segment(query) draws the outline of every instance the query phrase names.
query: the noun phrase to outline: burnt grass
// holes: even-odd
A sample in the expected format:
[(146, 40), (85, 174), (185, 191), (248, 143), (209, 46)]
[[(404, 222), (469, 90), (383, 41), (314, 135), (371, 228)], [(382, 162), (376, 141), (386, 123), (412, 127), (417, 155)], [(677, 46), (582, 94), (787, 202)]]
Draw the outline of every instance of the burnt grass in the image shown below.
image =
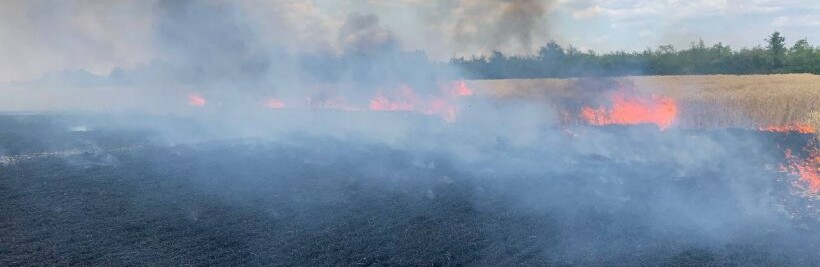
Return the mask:
[[(191, 145), (158, 145), (140, 132), (93, 131), (61, 134), (50, 120), (22, 120), (3, 117), (0, 138), (6, 156), (93, 143), (97, 150), (65, 156), (43, 156), (0, 166), (0, 266), (90, 265), (117, 266), (229, 266), (252, 265), (289, 266), (617, 266), (813, 266), (817, 251), (816, 226), (804, 226), (796, 239), (775, 227), (715, 245), (689, 240), (686, 236), (649, 234), (647, 199), (635, 199), (630, 208), (614, 209), (597, 201), (578, 201), (577, 194), (605, 188), (592, 177), (601, 169), (614, 176), (646, 178), (635, 179), (634, 195), (655, 195), (650, 188), (692, 188), (692, 200), (708, 206), (726, 185), (709, 177), (722, 175), (719, 169), (696, 170), (675, 181), (659, 179), (676, 167), (650, 162), (643, 166), (627, 166), (603, 157), (580, 158), (585, 167), (565, 171), (552, 170), (547, 173), (469, 172), (442, 153), (417, 154), (380, 145), (341, 142), (333, 139), (306, 137), (288, 144), (237, 140), (208, 142)], [(749, 133), (751, 141), (778, 140), (776, 147), (805, 144), (805, 137)], [(542, 207), (528, 205), (544, 193), (559, 199)], [(556, 180), (541, 179), (545, 175), (573, 177)], [(134, 149), (110, 151), (106, 148), (129, 147)], [(773, 182), (764, 186), (786, 188)]]

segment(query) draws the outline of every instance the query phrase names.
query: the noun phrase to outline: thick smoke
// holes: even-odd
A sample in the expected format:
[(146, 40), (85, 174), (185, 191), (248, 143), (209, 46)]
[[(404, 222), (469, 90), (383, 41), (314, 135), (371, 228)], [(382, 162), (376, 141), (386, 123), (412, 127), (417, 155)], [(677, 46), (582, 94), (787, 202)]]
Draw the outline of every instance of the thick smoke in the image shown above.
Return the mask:
[[(476, 88), (472, 82), (452, 81), (459, 70), (427, 62), (424, 52), (405, 51), (401, 39), (382, 17), (370, 12), (348, 12), (339, 20), (321, 18), (304, 23), (331, 30), (319, 40), (286, 11), (314, 11), (313, 2), (265, 2), (271, 13), (260, 14), (252, 4), (223, 1), (161, 1), (151, 5), (152, 46), (157, 58), (143, 64), (117, 69), (103, 76), (75, 70), (53, 74), (38, 83), (22, 84), (10, 94), (17, 110), (66, 110), (70, 115), (0, 120), (11, 127), (3, 131), (0, 164), (20, 173), (29, 168), (46, 172), (60, 166), (76, 177), (113, 173), (123, 176), (98, 180), (108, 183), (122, 182), (144, 195), (126, 192), (128, 208), (140, 209), (145, 216), (169, 216), (213, 233), (210, 227), (253, 224), (253, 228), (230, 228), (231, 244), (249, 244), (231, 251), (251, 251), (249, 255), (272, 255), (272, 262), (296, 263), (294, 251), (306, 251), (301, 265), (338, 265), (352, 262), (325, 260), (321, 257), (342, 257), (393, 248), (377, 255), (415, 255), (415, 262), (396, 260), (396, 265), (425, 261), (412, 252), (431, 250), (449, 260), (451, 249), (467, 263), (502, 266), (517, 262), (562, 265), (639, 265), (648, 262), (686, 262), (693, 250), (720, 263), (800, 264), (817, 260), (818, 234), (813, 199), (800, 197), (789, 179), (774, 170), (781, 152), (772, 137), (752, 131), (726, 130), (699, 132), (672, 127), (663, 131), (654, 125), (595, 127), (564, 121), (561, 105), (548, 106), (536, 99), (511, 100), (488, 98), (490, 88)], [(439, 26), (454, 20), (452, 38), (464, 46), (486, 45), (486, 49), (529, 49), (536, 33), (542, 36), (552, 1), (518, 0), (496, 1), (462, 1), (434, 7), (451, 18), (438, 19)], [(604, 100), (595, 94), (623, 85), (607, 80), (579, 81), (570, 87), (588, 98), (566, 106), (595, 105)], [(247, 213), (221, 221), (208, 203)], [(126, 232), (154, 228), (148, 225), (130, 225)], [(40, 159), (50, 160), (47, 169), (37, 165)], [(408, 249), (399, 245), (415, 242), (423, 244)], [(44, 200), (35, 207), (59, 205)], [(281, 243), (252, 243), (271, 238)], [(315, 242), (301, 247), (286, 242)], [(57, 179), (60, 186), (77, 179)], [(110, 236), (95, 232), (84, 236)], [(134, 214), (120, 210), (109, 214)]]
[(157, 7), (156, 29), (159, 39), (158, 47), (163, 49), (162, 58), (166, 61), (179, 66), (179, 75), (188, 82), (210, 81), (224, 79), (239, 83), (258, 80), (267, 74), (273, 59), (270, 53), (271, 48), (264, 47), (256, 34), (244, 18), (241, 9), (228, 3), (201, 1), (161, 1)]
[(154, 53), (153, 46), (149, 45), (153, 40), (154, 1), (119, 1), (115, 2), (101, 1), (23, 1), (13, 0), (0, 2), (0, 41), (3, 45), (0, 54), (4, 62), (0, 67), (0, 82), (20, 82), (36, 79), (46, 72), (55, 72), (63, 70), (85, 70), (95, 74), (104, 74), (116, 67), (132, 67), (152, 59)]
[(511, 50), (521, 53), (530, 53), (532, 48), (533, 34), (549, 37), (546, 13), (552, 5), (552, 1), (538, 0), (489, 0), (487, 1), (461, 1), (453, 13), (457, 15), (457, 20), (453, 32), (456, 43), (462, 46), (470, 46), (476, 44), (490, 44), (484, 49)]
[(535, 0), (508, 0), (505, 7), (498, 23), (498, 27), (495, 31), (495, 35), (493, 41), (496, 43), (502, 43), (506, 40), (514, 38), (518, 40), (521, 46), (527, 48), (531, 48), (531, 35), (540, 28), (536, 27), (544, 16), (547, 2)]
[(383, 28), (379, 23), (379, 18), (374, 14), (359, 14), (355, 13), (350, 15), (341, 27), (338, 38), (338, 42), (342, 47), (346, 53), (364, 54), (396, 49), (397, 43), (393, 34), (390, 30)]

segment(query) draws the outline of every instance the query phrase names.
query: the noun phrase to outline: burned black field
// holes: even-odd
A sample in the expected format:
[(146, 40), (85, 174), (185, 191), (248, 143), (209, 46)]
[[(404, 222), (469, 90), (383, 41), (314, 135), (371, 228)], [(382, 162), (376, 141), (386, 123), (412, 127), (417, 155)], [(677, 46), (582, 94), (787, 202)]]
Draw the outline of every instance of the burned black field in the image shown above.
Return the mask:
[(558, 137), (531, 147), (517, 146), (503, 137), (488, 138), (493, 142), (477, 144), (480, 156), (463, 157), (457, 149), (414, 149), (384, 143), (297, 134), (270, 139), (238, 138), (170, 142), (149, 130), (106, 128), (103, 124), (80, 130), (56, 116), (1, 116), (0, 129), (0, 265), (140, 265), (163, 266), (196, 265), (356, 266), (360, 265), (599, 266), (816, 266), (820, 259), (820, 241), (817, 200), (794, 187), (794, 178), (777, 171), (786, 147), (797, 151), (811, 141), (812, 136), (742, 130), (684, 131), (661, 132), (652, 127), (599, 127), (577, 130), (581, 137)]

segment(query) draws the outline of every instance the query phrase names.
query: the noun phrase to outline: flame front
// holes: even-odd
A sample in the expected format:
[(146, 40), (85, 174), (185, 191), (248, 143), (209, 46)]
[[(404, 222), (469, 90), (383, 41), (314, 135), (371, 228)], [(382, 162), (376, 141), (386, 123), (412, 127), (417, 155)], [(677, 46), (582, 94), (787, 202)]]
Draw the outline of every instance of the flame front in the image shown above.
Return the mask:
[(285, 108), (285, 104), (281, 99), (275, 98), (270, 98), (265, 102), (265, 106), (268, 108), (273, 109), (281, 109)]
[(786, 165), (781, 165), (781, 170), (788, 173), (799, 177), (799, 182), (798, 186), (805, 189), (812, 194), (816, 194), (820, 193), (820, 149), (812, 148), (808, 152), (808, 157), (802, 158), (795, 156), (790, 149), (787, 149), (785, 153), (786, 157)]
[(419, 102), (418, 98), (414, 92), (409, 86), (404, 85), (400, 87), (398, 91), (392, 99), (385, 96), (382, 91), (379, 91), (376, 96), (371, 99), (369, 106), (370, 110), (379, 111), (414, 111)]
[[(312, 109), (338, 110), (345, 111), (361, 111), (366, 110), (384, 112), (410, 112), (434, 116), (439, 116), (447, 122), (454, 122), (459, 110), (457, 98), (465, 97), (473, 95), (473, 90), (469, 88), (463, 80), (446, 84), (440, 87), (438, 93), (427, 94), (420, 96), (408, 85), (401, 85), (396, 88), (378, 90), (368, 103), (366, 107), (347, 101), (343, 95), (326, 92), (304, 96), (305, 105), (298, 104), (290, 105), (278, 98), (269, 98), (262, 103), (266, 108), (275, 109), (306, 107)], [(204, 98), (196, 94), (189, 94), (189, 104), (199, 106), (204, 105)]]
[(655, 124), (663, 130), (671, 126), (678, 114), (678, 108), (676, 103), (672, 98), (653, 96), (649, 97), (631, 96), (622, 90), (614, 93), (610, 96), (611, 106), (608, 108), (603, 106), (595, 108), (591, 107), (583, 107), (580, 115), (583, 120), (592, 125), (606, 125), (615, 124), (630, 125), (650, 123)]
[(761, 131), (776, 132), (783, 133), (787, 133), (794, 132), (804, 134), (812, 134), (816, 133), (816, 129), (812, 125), (801, 123), (791, 123), (793, 124), (779, 125), (772, 125), (760, 128)]
[(206, 103), (206, 99), (199, 94), (197, 93), (189, 93), (187, 97), (189, 105), (194, 106), (203, 107)]
[(446, 121), (451, 122), (455, 121), (458, 111), (458, 107), (455, 103), (455, 98), (473, 95), (472, 90), (462, 81), (453, 84), (452, 88), (445, 89), (445, 94), (441, 95), (434, 95), (423, 98), (419, 97), (409, 86), (403, 85), (391, 95), (387, 96), (381, 90), (370, 101), (369, 109), (375, 111), (399, 111), (414, 112), (429, 115), (435, 115), (440, 116)]
[(472, 96), (473, 94), (473, 90), (468, 87), (465, 82), (466, 81), (461, 80), (455, 84), (455, 88), (453, 92), (455, 96)]

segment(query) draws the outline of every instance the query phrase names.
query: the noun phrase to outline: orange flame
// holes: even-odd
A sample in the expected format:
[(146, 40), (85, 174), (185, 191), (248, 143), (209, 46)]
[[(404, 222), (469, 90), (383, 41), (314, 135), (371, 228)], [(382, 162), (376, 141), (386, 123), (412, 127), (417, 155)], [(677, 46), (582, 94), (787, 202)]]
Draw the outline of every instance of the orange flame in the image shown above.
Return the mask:
[(454, 87), (453, 94), (456, 96), (472, 96), (473, 94), (473, 90), (468, 87), (465, 82), (466, 81), (460, 80), (462, 81), (457, 82)]
[[(462, 81), (446, 84), (441, 86), (439, 92), (420, 96), (408, 85), (401, 85), (396, 88), (385, 90), (379, 90), (369, 101), (368, 105), (364, 107), (347, 101), (343, 96), (331, 91), (327, 91), (314, 95), (305, 96), (305, 103), (307, 108), (349, 111), (359, 111), (363, 110), (397, 112), (410, 112), (434, 116), (440, 116), (447, 122), (455, 121), (459, 108), (457, 98), (474, 95), (472, 90)], [(286, 105), (282, 100), (275, 98), (270, 98), (264, 103), (266, 107), (273, 109), (292, 108), (295, 106)], [(302, 106), (297, 103), (297, 107)]]
[(370, 101), (369, 109), (376, 111), (401, 111), (414, 112), (429, 115), (437, 115), (442, 117), (445, 121), (450, 122), (455, 121), (458, 111), (458, 107), (455, 102), (456, 97), (469, 96), (474, 93), (462, 80), (461, 82), (453, 83), (451, 87), (442, 89), (443, 95), (438, 96), (434, 95), (423, 98), (416, 95), (412, 88), (406, 85), (400, 86), (398, 90), (389, 96), (385, 95), (381, 90)]
[(678, 108), (676, 103), (672, 98), (654, 96), (648, 97), (632, 96), (628, 95), (622, 90), (612, 94), (610, 100), (612, 104), (611, 108), (607, 108), (602, 106), (597, 108), (589, 107), (583, 107), (580, 116), (588, 123), (594, 125), (603, 125), (618, 124), (629, 125), (649, 123), (655, 124), (663, 130), (671, 126), (677, 116)]
[(200, 107), (205, 105), (206, 103), (206, 99), (197, 93), (191, 93), (187, 95), (188, 103), (188, 104), (192, 106), (196, 106)]
[(265, 106), (268, 108), (273, 109), (281, 109), (285, 108), (285, 104), (281, 99), (275, 98), (270, 98), (265, 102)]
[(414, 111), (418, 99), (412, 89), (407, 86), (401, 86), (397, 94), (392, 100), (384, 95), (380, 90), (375, 97), (371, 99), (369, 109), (377, 111)]
[(772, 125), (760, 128), (761, 131), (787, 133), (791, 132), (805, 134), (811, 134), (816, 133), (815, 129), (812, 125), (800, 123), (791, 123), (793, 124), (781, 125)]
[(787, 162), (787, 165), (781, 165), (781, 170), (788, 173), (800, 177), (800, 184), (801, 188), (805, 188), (810, 193), (815, 194), (820, 193), (820, 150), (815, 148), (809, 151), (809, 155), (807, 158), (803, 159), (793, 155), (791, 150), (787, 149), (785, 153)]

